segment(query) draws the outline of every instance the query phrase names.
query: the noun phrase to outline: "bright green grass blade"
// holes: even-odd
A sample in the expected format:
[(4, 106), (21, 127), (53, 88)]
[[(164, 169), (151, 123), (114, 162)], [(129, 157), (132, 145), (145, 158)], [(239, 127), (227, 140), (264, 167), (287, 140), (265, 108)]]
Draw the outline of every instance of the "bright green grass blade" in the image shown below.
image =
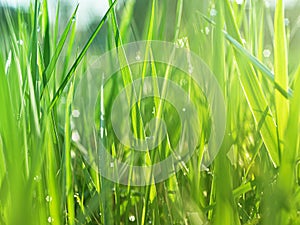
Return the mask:
[(62, 200), (60, 194), (61, 192), (58, 177), (57, 179), (57, 174), (59, 170), (58, 164), (55, 152), (56, 147), (55, 149), (54, 143), (51, 133), (52, 129), (54, 129), (50, 127), (52, 126), (51, 115), (47, 115), (46, 122), (46, 131), (44, 135), (44, 144), (43, 148), (45, 149), (46, 157), (45, 163), (46, 177), (47, 191), (48, 195), (51, 199), (51, 202), (49, 204), (49, 213), (50, 213), (49, 217), (53, 224), (57, 224), (58, 225), (62, 223), (62, 219), (61, 221), (62, 216), (61, 203)]
[[(222, 146), (218, 155), (216, 158), (214, 166), (215, 166), (215, 176), (213, 182), (215, 182), (215, 192), (216, 204), (215, 208), (213, 212), (213, 224), (225, 224), (223, 225), (239, 224), (238, 214), (236, 212), (236, 208), (233, 197), (232, 192), (232, 175), (230, 166), (230, 162), (226, 156), (228, 151), (231, 146), (231, 140), (229, 135), (225, 135)], [(224, 19), (223, 8), (223, 3), (224, 2), (220, 1), (215, 2), (217, 11), (216, 22), (216, 27), (213, 39), (214, 45), (213, 71), (218, 80), (221, 87), (222, 87), (223, 95), (226, 96), (226, 86), (225, 79), (226, 81), (225, 58), (225, 41), (222, 32), (225, 23)], [(226, 134), (230, 133), (230, 128), (228, 120), (227, 122), (227, 129)], [(228, 93), (228, 94), (230, 98), (230, 93)]]
[(130, 0), (125, 2), (124, 5), (124, 10), (121, 17), (122, 19), (120, 22), (120, 34), (122, 35), (122, 39), (125, 41), (129, 39), (131, 32), (133, 32), (133, 29), (131, 28), (134, 18), (133, 19), (134, 8), (136, 1), (137, 0)]
[[(263, 76), (273, 84), (276, 90), (278, 90), (281, 94), (283, 97), (288, 98), (292, 97), (293, 93), (293, 91), (289, 88), (288, 87), (288, 91), (284, 90), (276, 81), (275, 83), (275, 77), (273, 72), (256, 57), (252, 54), (236, 39), (224, 30), (223, 32), (226, 38), (232, 45), (238, 53), (251, 62), (254, 68), (261, 72)], [(217, 25), (211, 20), (203, 15), (203, 18), (213, 25)]]
[(49, 110), (51, 110), (54, 106), (60, 97), (64, 89), (68, 83), (71, 78), (72, 78), (74, 73), (81, 61), (85, 55), (90, 46), (97, 35), (101, 29), (109, 14), (114, 7), (117, 1), (117, 0), (113, 2), (103, 17), (93, 33), (85, 45), (81, 52), (77, 58), (61, 84), (54, 96), (49, 107)]
[[(288, 71), (287, 52), (286, 35), (285, 31), (284, 16), (284, 9), (283, 0), (276, 0), (276, 6), (274, 22), (274, 65), (275, 81), (283, 90), (288, 91)], [(288, 100), (283, 97), (279, 92), (275, 91), (276, 116), (277, 121), (277, 125), (279, 140), (279, 146), (282, 150), (282, 142), (284, 138), (287, 121), (288, 117), (287, 117), (289, 109)]]
[(39, 107), (39, 90), (38, 83), (39, 79), (38, 64), (38, 18), (39, 8), (39, 4), (37, 0), (35, 0), (34, 5), (33, 27), (31, 38), (30, 53), (31, 53), (30, 56), (31, 70), (35, 96), (35, 103), (37, 106), (38, 109)]
[[(263, 116), (263, 112), (268, 108), (269, 114), (265, 119), (260, 131), (262, 137), (265, 145), (272, 160), (277, 167), (279, 164), (279, 154), (277, 142), (276, 126), (272, 114), (270, 110), (261, 86), (256, 75), (254, 70), (251, 64), (243, 58), (237, 53), (235, 58), (239, 68), (241, 85), (242, 85), (245, 96), (247, 100), (253, 116), (257, 124)], [(224, 5), (226, 26), (229, 34), (234, 38), (241, 44), (242, 40), (240, 33), (239, 33), (232, 9), (229, 0), (226, 0)]]
[[(76, 23), (75, 18), (74, 16), (72, 20), (74, 21), (74, 22), (70, 31), (69, 40), (68, 42), (68, 46), (66, 52), (66, 56), (65, 56), (63, 69), (62, 78), (60, 79), (63, 79), (65, 75), (68, 71), (70, 61), (74, 52), (75, 48), (74, 44), (77, 31), (76, 28)], [(59, 83), (63, 82), (61, 81), (63, 80), (59, 81), (57, 82)], [(77, 52), (76, 53), (77, 55)]]
[[(278, 179), (275, 188), (274, 192), (269, 197), (267, 206), (270, 210), (269, 214), (265, 221), (264, 220), (265, 224), (274, 224), (278, 225), (285, 224), (292, 224), (297, 214), (296, 202), (300, 200), (294, 197), (296, 190), (297, 185), (296, 169), (296, 165), (297, 157), (299, 153), (299, 143), (300, 139), (299, 135), (300, 125), (300, 111), (299, 107), (300, 97), (300, 69), (298, 74), (297, 74), (295, 82), (295, 86), (294, 95), (289, 104), (290, 109), (287, 126), (285, 131), (284, 138), (283, 146), (284, 146), (281, 164), (279, 171)], [(274, 199), (276, 199), (276, 203), (274, 205)]]
[(72, 107), (71, 105), (73, 100), (74, 84), (75, 83), (71, 83), (71, 84), (67, 98), (65, 114), (65, 166), (65, 170), (66, 188), (67, 206), (68, 224), (73, 225), (75, 224), (75, 212), (73, 184), (73, 174), (72, 170), (71, 151), (71, 121)]
[[(145, 224), (148, 211), (148, 207), (150, 195), (152, 189), (155, 190), (155, 185), (150, 185), (146, 187), (145, 194), (145, 202), (143, 205), (141, 220), (141, 224)], [(152, 40), (153, 36), (153, 31), (155, 16), (155, 14), (156, 0), (152, 0), (151, 11), (148, 28), (147, 40), (149, 41)], [(141, 77), (142, 78), (142, 82), (145, 77), (147, 69), (147, 61), (150, 49), (150, 42), (147, 42), (146, 47), (145, 55), (145, 59), (143, 65)], [(149, 157), (151, 153), (149, 151), (148, 154), (148, 162), (151, 161), (150, 157)], [(143, 91), (141, 88), (139, 95), (141, 96)], [(150, 180), (150, 182), (153, 178), (151, 175)]]
[(45, 64), (46, 69), (44, 70), (43, 75), (43, 84), (45, 88), (47, 84), (51, 77), (51, 75), (56, 67), (57, 66), (57, 62), (60, 55), (64, 46), (70, 30), (72, 26), (74, 23), (74, 19), (76, 16), (78, 8), (79, 5), (78, 4), (67, 24), (57, 46), (56, 45), (55, 51), (51, 59), (49, 65)]

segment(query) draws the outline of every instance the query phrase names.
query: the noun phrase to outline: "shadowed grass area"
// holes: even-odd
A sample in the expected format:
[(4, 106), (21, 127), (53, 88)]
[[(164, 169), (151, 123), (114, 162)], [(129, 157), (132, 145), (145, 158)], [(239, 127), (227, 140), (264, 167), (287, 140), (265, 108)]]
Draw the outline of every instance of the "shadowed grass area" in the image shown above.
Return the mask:
[[(78, 5), (72, 9), (72, 13), (64, 25), (61, 21), (61, 2), (57, 1), (55, 18), (49, 18), (49, 1), (32, 1), (28, 9), (1, 7), (0, 14), (0, 178), (0, 224), (162, 224), (214, 224), (218, 225), (249, 224), (300, 224), (299, 153), (300, 86), (299, 39), (299, 4), (292, 9), (284, 9), (284, 0), (277, 0), (275, 9), (268, 7), (263, 1), (251, 0), (238, 4), (234, 1), (158, 0), (145, 1), (129, 0), (119, 3), (108, 0), (110, 6), (107, 12), (94, 20), (92, 32), (76, 29)], [(207, 154), (213, 121), (208, 99), (189, 74), (169, 64), (155, 61), (155, 55), (150, 40), (171, 42), (180, 49), (188, 49), (181, 62), (188, 62), (190, 73), (197, 67), (192, 64), (190, 51), (201, 57), (218, 81), (226, 107), (226, 131), (218, 155), (211, 164), (204, 167), (202, 163), (210, 160), (211, 155)], [(113, 68), (117, 62), (121, 69), (99, 88), (94, 118), (96, 132), (79, 134), (74, 121), (80, 117), (83, 127), (93, 126), (84, 115), (89, 109), (78, 110), (74, 105), (74, 97), (82, 77), (91, 82), (84, 85), (86, 91), (76, 102), (89, 103), (95, 77), (88, 72), (100, 56), (117, 47), (117, 55), (104, 67)], [(137, 139), (153, 138), (153, 125), (160, 137), (159, 124), (150, 122), (153, 117), (165, 121), (166, 133), (164, 140), (151, 151), (149, 144), (143, 152), (135, 151), (134, 145), (124, 146), (113, 128), (113, 104), (125, 86), (138, 79), (144, 88), (125, 91), (124, 104), (133, 104), (128, 115), (119, 125), (125, 138), (130, 132)], [(103, 163), (122, 174), (124, 168), (118, 167), (118, 160), (131, 165), (152, 165), (172, 155), (176, 157), (179, 171), (163, 181), (156, 182), (156, 175), (144, 173), (151, 185), (133, 186), (136, 176), (132, 167), (129, 172), (126, 185), (112, 182), (100, 174)], [(163, 99), (169, 94), (170, 88), (167, 82), (159, 83), (160, 78), (173, 81), (189, 98), (195, 107), (199, 124), (191, 117), (186, 121), (180, 121), (180, 114), (171, 103)], [(175, 150), (179, 144), (181, 153), (190, 152), (189, 143), (179, 142), (190, 123), (197, 132), (197, 145), (191, 159), (185, 162)], [(145, 56), (136, 51), (136, 59), (146, 59), (134, 64), (129, 63), (130, 53), (126, 51), (125, 44), (146, 39)], [(110, 163), (94, 156), (100, 151), (99, 139), (113, 158)], [(148, 87), (158, 96), (141, 99)], [(126, 121), (130, 121), (130, 128), (126, 131)], [(148, 77), (154, 86), (147, 86)], [(184, 96), (176, 96), (179, 102)], [(175, 55), (170, 54), (170, 63)]]

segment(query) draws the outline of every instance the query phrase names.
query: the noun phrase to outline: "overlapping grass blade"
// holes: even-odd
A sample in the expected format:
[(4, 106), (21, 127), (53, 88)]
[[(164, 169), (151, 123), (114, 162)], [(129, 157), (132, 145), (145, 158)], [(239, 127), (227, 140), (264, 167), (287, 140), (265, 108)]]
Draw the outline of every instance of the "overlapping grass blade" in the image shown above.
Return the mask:
[(53, 98), (49, 107), (49, 110), (51, 110), (54, 106), (58, 100), (62, 93), (64, 89), (72, 77), (75, 71), (82, 60), (93, 41), (101, 29), (109, 14), (115, 5), (117, 1), (117, 0), (113, 2), (99, 23), (95, 30), (90, 37), (82, 50), (77, 58), (69, 71), (58, 89), (55, 94)]
[[(49, 63), (50, 64), (45, 64), (45, 69), (43, 72), (43, 81), (44, 89), (51, 77), (51, 75), (53, 72), (57, 64), (57, 62), (64, 46), (70, 30), (72, 26), (74, 23), (75, 19), (78, 9), (79, 5), (78, 4), (67, 24), (55, 49), (55, 51)], [(49, 28), (46, 29), (49, 30)]]
[[(239, 53), (236, 51), (236, 61), (239, 67), (239, 71), (240, 75), (239, 77), (246, 98), (254, 118), (257, 124), (261, 120), (264, 111), (270, 107), (266, 100), (264, 93), (253, 68), (251, 64), (240, 57)], [(265, 120), (261, 128), (260, 132), (265, 145), (272, 160), (274, 165), (278, 166), (280, 162), (279, 159), (279, 154), (277, 140), (276, 127), (272, 113), (269, 110), (269, 116), (265, 117)], [(242, 39), (237, 27), (229, 0), (226, 0), (224, 4), (225, 18), (227, 30), (230, 35), (234, 38), (241, 44), (242, 43)]]

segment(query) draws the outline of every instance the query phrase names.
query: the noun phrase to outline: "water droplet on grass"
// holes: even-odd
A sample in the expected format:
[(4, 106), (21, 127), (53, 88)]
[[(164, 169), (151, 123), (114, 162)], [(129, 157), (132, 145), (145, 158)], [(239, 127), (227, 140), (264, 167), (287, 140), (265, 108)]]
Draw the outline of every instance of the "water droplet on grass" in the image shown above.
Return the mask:
[(263, 56), (266, 58), (269, 58), (271, 55), (271, 51), (269, 49), (265, 49), (263, 52)]
[(192, 74), (194, 70), (193, 66), (190, 65), (188, 70), (189, 74)]
[(49, 202), (53, 201), (52, 200), (52, 197), (48, 195), (46, 197), (46, 201)]
[(52, 223), (54, 220), (50, 215), (47, 220), (49, 222), (47, 223)]
[(289, 19), (287, 18), (285, 18), (284, 21), (285, 26), (288, 26), (290, 23)]
[(141, 60), (140, 52), (137, 52), (136, 55), (136, 60), (139, 61)]
[(135, 221), (135, 217), (136, 216), (132, 215), (130, 216), (129, 217), (129, 221), (134, 222)]
[(72, 113), (72, 117), (77, 118), (80, 116), (80, 111), (78, 110), (73, 110)]
[(211, 30), (207, 27), (205, 27), (205, 34), (208, 35), (210, 31)]
[(214, 9), (211, 9), (210, 14), (211, 17), (213, 17), (217, 15), (217, 13), (216, 9), (212, 8)]
[(76, 130), (72, 132), (72, 139), (74, 142), (78, 142), (80, 140), (80, 136), (77, 130)]
[(17, 41), (17, 45), (18, 44), (22, 46), (24, 44), (23, 39), (22, 41), (21, 39)]

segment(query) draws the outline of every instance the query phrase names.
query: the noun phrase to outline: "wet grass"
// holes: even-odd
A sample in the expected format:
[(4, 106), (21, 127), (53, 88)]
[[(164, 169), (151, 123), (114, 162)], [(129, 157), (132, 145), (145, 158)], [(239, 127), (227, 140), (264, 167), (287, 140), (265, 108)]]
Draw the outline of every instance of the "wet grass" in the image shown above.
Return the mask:
[[(55, 22), (50, 23), (47, 1), (33, 1), (26, 13), (18, 8), (13, 14), (10, 8), (4, 7), (0, 24), (0, 106), (0, 224), (223, 224), (300, 224), (299, 166), (300, 72), (299, 56), (294, 47), (299, 37), (297, 19), (288, 21), (290, 10), (284, 10), (283, 0), (277, 0), (275, 9), (268, 7), (261, 1), (253, 0), (240, 4), (228, 0), (220, 1), (161, 1), (153, 0), (142, 6), (139, 1), (129, 0), (117, 7), (113, 1), (109, 0), (110, 7), (104, 16), (99, 17), (93, 31), (86, 39), (87, 34), (76, 30), (78, 5), (65, 25), (60, 22), (60, 2), (58, 2)], [(187, 93), (196, 106), (198, 115), (202, 122), (200, 127), (194, 127), (199, 133), (197, 148), (192, 158), (181, 166), (178, 172), (164, 181), (150, 185), (138, 187), (131, 185), (132, 177), (128, 177), (128, 185), (114, 183), (101, 176), (97, 169), (99, 165), (88, 162), (82, 152), (91, 154), (93, 144), (84, 149), (72, 121), (81, 114), (73, 107), (74, 97), (79, 79), (86, 74), (92, 60), (115, 47), (120, 47), (117, 59), (123, 68), (102, 87), (95, 121), (102, 140), (112, 155), (133, 164), (135, 157), (140, 165), (151, 165), (172, 154), (181, 134), (181, 126), (173, 106), (158, 98), (146, 98), (134, 105), (129, 116), (134, 136), (143, 139), (148, 135), (149, 121), (153, 115), (166, 121), (167, 129), (166, 139), (155, 150), (137, 154), (131, 149), (122, 145), (113, 131), (110, 116), (114, 100), (124, 86), (139, 78), (144, 82), (148, 76), (155, 82), (159, 76), (174, 81)], [(188, 75), (167, 65), (144, 62), (133, 65), (128, 64), (126, 52), (121, 48), (127, 43), (140, 40), (159, 40), (172, 42), (192, 51), (203, 59), (215, 76), (222, 90), (226, 107), (226, 132), (219, 153), (213, 163), (203, 170), (200, 163), (207, 158), (206, 151), (210, 134), (211, 120), (206, 98)], [(139, 99), (143, 92), (136, 91), (134, 96), (127, 92), (126, 99), (129, 103), (134, 97)], [(155, 89), (156, 94), (164, 97), (169, 89), (164, 85), (162, 89)], [(153, 57), (150, 43), (146, 47), (147, 57)], [(89, 100), (82, 96), (82, 101)]]

